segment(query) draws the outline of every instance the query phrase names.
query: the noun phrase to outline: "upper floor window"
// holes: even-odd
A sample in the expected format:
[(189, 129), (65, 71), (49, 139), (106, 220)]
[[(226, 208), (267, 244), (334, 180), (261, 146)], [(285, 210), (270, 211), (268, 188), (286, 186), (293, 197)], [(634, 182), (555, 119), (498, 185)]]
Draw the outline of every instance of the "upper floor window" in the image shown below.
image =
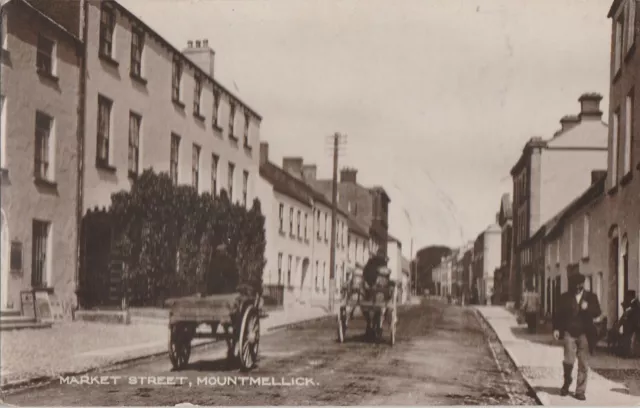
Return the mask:
[(142, 29), (133, 27), (131, 33), (131, 62), (130, 71), (131, 75), (138, 78), (142, 78), (142, 57), (144, 45), (144, 33)]
[(199, 180), (199, 174), (200, 156), (200, 152), (201, 148), (197, 144), (193, 144), (192, 151), (192, 185), (198, 192)]
[(300, 238), (302, 237), (301, 232), (301, 212), (299, 209), (297, 212), (297, 237)]
[(232, 102), (230, 103), (229, 124), (228, 123), (229, 128), (229, 136), (233, 138), (235, 138), (235, 126), (236, 108), (235, 104)]
[(636, 26), (635, 22), (636, 18), (636, 0), (628, 0), (627, 5), (627, 13), (628, 17), (627, 22), (627, 29), (626, 33), (627, 35), (626, 44), (625, 48), (627, 52), (631, 49), (635, 42)]
[(634, 92), (633, 90), (626, 96), (625, 115), (625, 130), (624, 143), (623, 166), (623, 174), (625, 175), (631, 172), (632, 158), (632, 146), (634, 135)]
[(53, 124), (53, 118), (41, 112), (36, 112), (35, 146), (34, 169), (34, 178), (41, 180), (51, 180), (50, 173), (51, 151), (50, 145), (52, 137), (51, 136)]
[(245, 112), (244, 119), (244, 130), (243, 134), (244, 140), (244, 146), (246, 147), (250, 147), (249, 138), (250, 114), (246, 113)]
[(178, 184), (179, 166), (179, 158), (180, 136), (172, 132), (171, 138), (170, 163), (170, 177), (172, 182), (174, 186)]
[(6, 133), (7, 129), (6, 124), (6, 114), (7, 106), (6, 99), (5, 95), (0, 95), (0, 157), (0, 169), (5, 169), (7, 165), (6, 161), (7, 157), (6, 153), (7, 147), (6, 141), (7, 141)]
[(625, 34), (625, 18), (624, 11), (625, 10), (621, 9), (620, 14), (616, 17), (615, 22), (615, 33), (614, 56), (614, 74), (618, 72), (621, 68), (623, 55)]
[(211, 186), (212, 194), (215, 198), (217, 195), (217, 186), (218, 172), (218, 168), (219, 156), (215, 154), (212, 154), (211, 169)]
[(328, 241), (329, 223), (328, 215), (329, 214), (325, 213), (325, 217), (324, 232), (324, 237), (325, 241)]
[(247, 207), (248, 195), (248, 182), (249, 174), (247, 171), (243, 171), (243, 185), (242, 198), (243, 206)]
[(309, 214), (305, 213), (304, 218), (304, 239), (307, 240), (308, 240), (308, 215)]
[(316, 232), (317, 240), (320, 241), (321, 239), (321, 214), (319, 210), (313, 210), (316, 211)]
[(37, 51), (36, 64), (38, 73), (43, 74), (50, 76), (55, 76), (55, 42), (49, 38), (42, 35), (38, 35)]
[(99, 94), (98, 99), (98, 113), (97, 136), (97, 164), (101, 166), (106, 166), (109, 164), (110, 156), (110, 135), (111, 113), (113, 102), (107, 98)]
[(289, 212), (289, 232), (290, 236), (294, 236), (293, 229), (294, 210), (293, 207), (290, 207)]
[(201, 115), (201, 111), (202, 89), (202, 80), (199, 75), (195, 75), (194, 80), (194, 90), (193, 111), (194, 115), (199, 116)]
[(229, 199), (232, 203), (233, 201), (233, 190), (234, 180), (235, 166), (233, 163), (229, 163), (228, 166), (228, 191)]
[(220, 100), (221, 96), (219, 91), (214, 89), (213, 94), (213, 98), (212, 119), (212, 126), (218, 128), (219, 128), (219, 114)]
[(612, 129), (611, 160), (611, 173), (612, 187), (617, 185), (618, 179), (618, 159), (620, 152), (620, 137), (619, 133), (620, 129), (620, 113), (619, 109), (614, 112), (613, 117)]
[(181, 102), (181, 92), (182, 70), (182, 64), (179, 58), (175, 57), (173, 61), (172, 72), (172, 100), (175, 102)]
[(284, 231), (284, 204), (280, 203), (279, 206), (279, 232), (283, 233)]
[(129, 142), (128, 151), (129, 155), (128, 160), (128, 165), (129, 175), (132, 176), (137, 175), (139, 170), (139, 146), (140, 138), (141, 116), (134, 113), (135, 112), (130, 112), (129, 129)]
[(585, 258), (589, 256), (589, 236), (590, 220), (590, 216), (589, 214), (585, 214), (583, 220), (583, 231), (582, 254), (583, 258)]
[(100, 55), (112, 58), (114, 49), (114, 32), (116, 20), (115, 17), (115, 11), (111, 6), (104, 2), (103, 2), (101, 6), (100, 36), (100, 47), (99, 51)]

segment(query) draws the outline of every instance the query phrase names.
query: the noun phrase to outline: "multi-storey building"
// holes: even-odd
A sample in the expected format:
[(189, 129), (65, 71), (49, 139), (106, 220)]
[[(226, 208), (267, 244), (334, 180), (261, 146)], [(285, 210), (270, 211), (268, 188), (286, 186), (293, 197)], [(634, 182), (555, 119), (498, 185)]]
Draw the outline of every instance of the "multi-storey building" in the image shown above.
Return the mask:
[(362, 226), (359, 222), (352, 217), (349, 217), (348, 222), (347, 253), (347, 262), (350, 269), (357, 270), (362, 270), (367, 261), (370, 257), (369, 246), (369, 236), (366, 227)]
[(512, 275), (510, 272), (512, 268), (512, 218), (512, 204), (510, 196), (507, 192), (501, 197), (500, 210), (498, 216), (498, 224), (501, 229), (501, 257), (500, 266), (496, 273), (494, 286), (497, 302), (504, 303), (509, 300), (509, 288), (512, 286), (509, 280)]
[[(77, 34), (64, 27), (27, 1), (12, 0), (1, 2), (0, 87), (0, 191), (1, 282), (0, 307), (21, 310), (21, 290), (40, 289), (56, 295), (67, 312), (75, 299), (75, 273), (77, 265), (78, 161), (78, 116), (81, 55), (82, 43)], [(70, 12), (78, 11), (70, 6)]]
[(251, 203), (255, 195), (254, 186), (258, 173), (260, 116), (214, 78), (214, 53), (206, 40), (189, 41), (186, 49), (180, 51), (118, 2), (110, 0), (87, 0), (85, 12), (86, 71), (83, 161), (83, 208), (109, 207), (112, 193), (130, 187), (132, 182), (143, 169), (151, 168), (158, 172), (167, 172), (175, 184), (190, 184), (200, 192), (217, 193), (224, 188), (233, 202)]
[(388, 260), (387, 264), (391, 272), (391, 278), (397, 282), (401, 282), (402, 276), (402, 245), (400, 241), (396, 238), (388, 234), (387, 254)]
[(401, 303), (405, 303), (410, 300), (411, 292), (411, 284), (412, 280), (411, 273), (411, 267), (412, 263), (406, 257), (402, 256), (401, 263), (402, 261), (402, 277), (401, 284), (402, 292)]
[[(330, 249), (332, 221), (331, 203), (323, 194), (315, 190), (305, 182), (302, 173), (303, 162), (301, 158), (284, 158), (282, 168), (270, 162), (268, 154), (268, 144), (264, 142), (260, 144), (260, 167), (261, 179), (259, 183), (260, 198), (267, 218), (266, 223), (267, 244), (266, 253), (267, 263), (263, 280), (266, 285), (284, 286), (284, 304), (302, 304), (326, 305), (329, 300), (331, 257)], [(337, 288), (345, 280), (348, 268), (349, 218), (345, 212), (338, 208), (336, 223), (335, 282)]]
[(606, 284), (609, 278), (608, 257), (608, 247), (601, 244), (607, 240), (607, 205), (605, 192), (606, 176), (604, 171), (593, 171), (592, 176), (593, 184), (565, 208), (545, 226), (544, 243), (544, 259), (545, 281), (541, 300), (545, 315), (551, 316), (555, 313), (559, 296), (568, 289), (568, 277), (578, 272), (586, 277), (586, 287), (597, 295), (602, 306), (602, 311), (609, 320), (614, 319), (617, 306), (615, 297), (610, 296), (606, 289)]
[(640, 105), (635, 101), (640, 87), (640, 77), (638, 73), (640, 58), (637, 54), (638, 30), (639, 25), (636, 0), (614, 0), (608, 14), (612, 21), (611, 54), (611, 75), (608, 143), (609, 147), (606, 190), (608, 195), (609, 268), (611, 272), (607, 283), (610, 288), (609, 295), (618, 312), (612, 317), (619, 317), (621, 311), (620, 307), (624, 294), (628, 290), (640, 291), (640, 130), (636, 118)]
[(478, 235), (474, 243), (473, 252), (472, 292), (477, 295), (477, 301), (481, 304), (490, 304), (494, 293), (494, 272), (500, 265), (501, 231), (499, 226), (493, 223)]
[(545, 140), (536, 136), (526, 143), (521, 156), (511, 170), (513, 181), (513, 267), (510, 280), (513, 284), (510, 290), (510, 300), (519, 303), (525, 281), (532, 280), (532, 248), (524, 244), (543, 225), (590, 185), (589, 175), (591, 170), (605, 167), (607, 152), (607, 125), (601, 121), (602, 113), (598, 107), (602, 97), (596, 94), (583, 94), (579, 99), (581, 106), (580, 114), (576, 116), (564, 116), (560, 122), (562, 127), (551, 139)]
[[(387, 248), (389, 205), (390, 199), (385, 190), (379, 186), (368, 188), (361, 185), (357, 182), (357, 170), (352, 168), (341, 169), (338, 185), (338, 201), (340, 206), (347, 209), (348, 213), (353, 216), (360, 222), (366, 226), (371, 240), (370, 245), (370, 252), (386, 254)], [(332, 193), (332, 180), (326, 180), (312, 179), (308, 177), (307, 181), (330, 198)]]

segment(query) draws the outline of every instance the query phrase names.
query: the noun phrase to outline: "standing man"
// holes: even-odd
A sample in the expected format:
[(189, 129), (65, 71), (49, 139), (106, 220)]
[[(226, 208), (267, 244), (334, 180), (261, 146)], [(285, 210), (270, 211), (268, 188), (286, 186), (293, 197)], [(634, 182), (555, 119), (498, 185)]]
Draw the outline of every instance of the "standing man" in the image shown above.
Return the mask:
[(571, 375), (576, 357), (578, 361), (578, 371), (575, 398), (582, 401), (586, 399), (585, 395), (588, 375), (589, 338), (596, 330), (593, 320), (601, 315), (601, 310), (597, 296), (589, 291), (584, 290), (585, 277), (579, 274), (569, 276), (569, 290), (561, 295), (558, 305), (557, 314), (554, 319), (554, 328), (553, 335), (556, 340), (563, 339), (564, 355), (563, 365), (564, 375), (564, 382), (560, 392), (562, 396), (568, 395), (572, 379)]

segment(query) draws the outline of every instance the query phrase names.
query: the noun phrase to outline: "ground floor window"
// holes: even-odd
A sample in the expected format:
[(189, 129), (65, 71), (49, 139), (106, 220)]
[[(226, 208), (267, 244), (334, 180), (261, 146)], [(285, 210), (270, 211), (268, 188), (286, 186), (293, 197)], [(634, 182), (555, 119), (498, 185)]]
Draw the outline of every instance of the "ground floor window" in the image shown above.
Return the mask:
[(38, 220), (34, 220), (32, 230), (32, 273), (31, 278), (32, 287), (36, 288), (46, 286), (47, 282), (47, 258), (50, 223)]

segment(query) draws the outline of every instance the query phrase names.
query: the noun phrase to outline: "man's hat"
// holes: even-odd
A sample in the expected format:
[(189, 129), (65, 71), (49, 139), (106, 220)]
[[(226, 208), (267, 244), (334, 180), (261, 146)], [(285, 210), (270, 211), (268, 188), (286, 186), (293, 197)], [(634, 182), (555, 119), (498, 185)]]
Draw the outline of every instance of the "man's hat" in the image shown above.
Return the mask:
[(585, 276), (581, 274), (577, 273), (579, 274), (576, 274), (569, 276), (569, 286), (575, 286), (579, 284), (581, 284), (585, 282)]

